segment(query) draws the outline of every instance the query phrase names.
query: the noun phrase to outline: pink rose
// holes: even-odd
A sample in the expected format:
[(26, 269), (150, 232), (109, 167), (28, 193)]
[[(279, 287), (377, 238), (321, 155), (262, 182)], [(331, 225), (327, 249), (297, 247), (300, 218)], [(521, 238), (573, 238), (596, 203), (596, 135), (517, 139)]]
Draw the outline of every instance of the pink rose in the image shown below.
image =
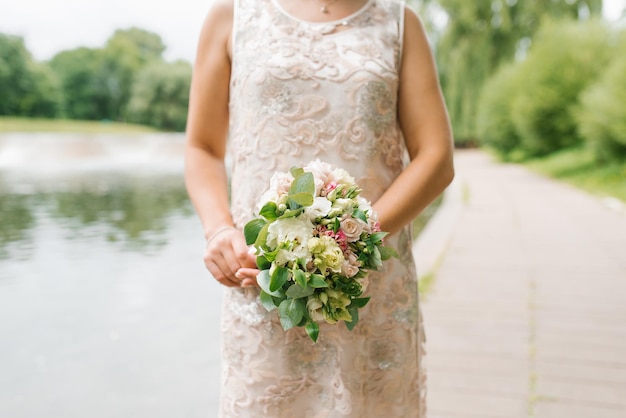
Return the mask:
[(350, 217), (344, 217), (340, 223), (340, 230), (344, 233), (346, 237), (348, 242), (353, 242), (358, 241), (363, 231), (364, 226), (362, 221), (358, 219)]

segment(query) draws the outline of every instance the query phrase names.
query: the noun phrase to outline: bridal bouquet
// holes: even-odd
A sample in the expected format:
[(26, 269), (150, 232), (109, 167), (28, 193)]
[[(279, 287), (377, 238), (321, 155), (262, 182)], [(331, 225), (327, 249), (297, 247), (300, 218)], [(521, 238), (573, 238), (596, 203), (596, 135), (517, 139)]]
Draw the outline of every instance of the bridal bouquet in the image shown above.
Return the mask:
[(398, 254), (391, 248), (383, 245), (383, 238), (388, 234), (381, 231), (376, 214), (367, 200), (360, 196), (361, 191), (347, 171), (316, 160), (301, 168), (293, 168), (288, 172), (278, 172), (273, 175), (269, 189), (261, 198), (259, 217), (248, 222), (244, 229), (247, 244), (254, 246), (260, 271), (257, 280), (261, 288), (260, 301), (269, 312), (277, 309), (282, 327), (286, 330), (298, 326), (304, 326), (309, 337), (315, 342), (318, 336), (320, 322), (335, 324), (343, 320), (351, 331), (359, 320), (358, 310), (368, 303), (370, 297), (362, 297), (366, 284), (367, 271), (379, 269), (384, 261)]

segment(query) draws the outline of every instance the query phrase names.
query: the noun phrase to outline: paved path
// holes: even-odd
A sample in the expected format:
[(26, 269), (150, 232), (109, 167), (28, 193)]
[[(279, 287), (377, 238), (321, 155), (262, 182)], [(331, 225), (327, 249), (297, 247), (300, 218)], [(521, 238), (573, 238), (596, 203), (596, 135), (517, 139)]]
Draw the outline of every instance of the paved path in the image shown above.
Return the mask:
[(456, 156), (457, 181), (463, 191), (465, 205), (459, 214), (433, 287), (423, 303), (426, 324), (429, 379), (429, 418), (516, 418), (520, 417), (557, 418), (626, 418), (626, 216), (608, 208), (598, 199), (565, 185), (535, 175), (518, 166), (493, 163), (484, 153), (465, 150)]

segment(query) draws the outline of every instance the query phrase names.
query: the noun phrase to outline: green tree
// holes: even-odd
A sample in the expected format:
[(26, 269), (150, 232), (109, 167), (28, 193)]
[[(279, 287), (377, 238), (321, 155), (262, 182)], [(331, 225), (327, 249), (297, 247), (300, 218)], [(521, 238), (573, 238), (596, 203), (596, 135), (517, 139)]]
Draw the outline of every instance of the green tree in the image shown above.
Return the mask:
[(502, 63), (512, 60), (516, 54), (524, 53), (537, 29), (544, 19), (551, 16), (578, 18), (601, 13), (602, 0), (478, 0), (474, 1), (460, 0), (429, 0), (437, 3), (448, 15), (448, 23), (435, 49), (443, 88), (450, 112), (455, 135), (460, 142), (476, 139), (477, 101), (484, 83)]
[(562, 22), (547, 22), (539, 31), (525, 60), (503, 68), (486, 84), (481, 97), (478, 115), (478, 127), (482, 142), (498, 150), (503, 156), (515, 159), (545, 155), (561, 149), (580, 144), (581, 138), (575, 116), (581, 94), (600, 74), (611, 58), (612, 52), (607, 28), (602, 22), (595, 20), (587, 22), (566, 21)]
[(494, 76), (489, 79), (485, 85), (478, 104), (477, 125), (477, 132), (481, 143), (498, 152), (503, 159), (512, 160), (516, 159), (515, 153), (519, 154), (520, 139), (512, 120), (512, 102), (521, 89), (521, 79), (523, 75), (520, 70), (520, 64), (515, 65), (511, 63), (501, 67)]
[(137, 28), (118, 30), (110, 37), (102, 51), (101, 75), (110, 100), (107, 113), (110, 119), (119, 120), (125, 120), (127, 107), (131, 94), (133, 84), (137, 75), (143, 67), (155, 60), (161, 60), (165, 47), (159, 35)]
[(4, 34), (0, 34), (0, 115), (31, 116), (44, 116), (49, 117), (56, 116), (58, 110), (60, 97), (59, 85), (54, 75), (46, 65), (35, 63), (31, 55), (25, 46), (22, 38)]
[(27, 91), (30, 77), (29, 64), (31, 57), (25, 46), (22, 38), (3, 34), (0, 34), (0, 90), (2, 93), (2, 98), (0, 101), (0, 114), (5, 115), (22, 115), (23, 109), (21, 98)]
[(527, 59), (523, 63), (523, 79), (520, 92), (513, 100), (512, 109), (512, 118), (521, 140), (521, 147), (530, 156), (539, 156), (548, 154), (557, 150), (579, 144), (582, 140), (577, 128), (574, 112), (578, 104), (581, 93), (598, 78), (602, 70), (608, 63), (612, 54), (609, 42), (608, 30), (602, 22), (595, 20), (587, 23), (573, 22), (549, 23), (541, 29)]
[(102, 73), (102, 50), (82, 47), (76, 49), (63, 51), (54, 56), (49, 64), (59, 77), (63, 93), (63, 115), (73, 119), (101, 120), (109, 117), (110, 100)]
[(599, 160), (603, 162), (614, 160), (626, 162), (626, 29), (621, 34), (621, 39), (616, 47), (609, 66), (603, 72), (599, 80), (587, 89), (581, 96), (581, 107), (577, 110), (576, 115), (580, 132), (584, 139), (594, 150)]
[(134, 86), (129, 106), (130, 119), (134, 122), (143, 123), (163, 129), (174, 131), (184, 131), (187, 115), (187, 109), (192, 69), (189, 63), (182, 61), (173, 63), (155, 62), (145, 67), (138, 76)]

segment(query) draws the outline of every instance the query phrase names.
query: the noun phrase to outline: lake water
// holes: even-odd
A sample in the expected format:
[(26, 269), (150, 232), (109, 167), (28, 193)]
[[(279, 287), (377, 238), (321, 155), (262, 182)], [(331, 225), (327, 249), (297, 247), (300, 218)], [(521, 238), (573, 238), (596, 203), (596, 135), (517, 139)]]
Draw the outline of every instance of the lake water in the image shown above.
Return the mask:
[[(187, 198), (183, 182), (183, 136), (158, 134), (123, 136), (24, 134), (0, 134), (0, 418), (141, 418), (204, 418), (216, 416), (219, 396), (219, 318), (221, 290), (204, 269), (201, 259), (204, 242), (200, 225)], [(418, 225), (433, 213), (432, 207)]]
[(157, 417), (215, 417), (219, 392), (219, 310), (221, 290), (207, 275), (201, 261), (203, 242), (201, 228), (188, 201), (182, 178), (182, 157), (183, 137), (179, 135), (87, 136), (77, 135), (7, 134), (0, 136), (0, 416), (15, 418), (56, 417), (70, 418)]

